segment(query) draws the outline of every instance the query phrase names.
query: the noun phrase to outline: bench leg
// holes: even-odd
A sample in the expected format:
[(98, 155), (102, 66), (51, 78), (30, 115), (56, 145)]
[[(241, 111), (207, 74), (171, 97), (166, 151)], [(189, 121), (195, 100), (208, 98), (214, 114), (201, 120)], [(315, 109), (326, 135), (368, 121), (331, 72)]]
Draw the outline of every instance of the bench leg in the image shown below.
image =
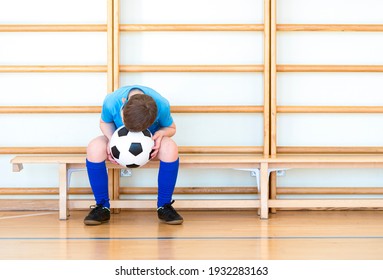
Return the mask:
[(68, 192), (67, 185), (68, 187), (67, 172), (67, 165), (63, 163), (59, 165), (59, 219), (62, 220), (67, 220), (68, 216), (68, 200), (67, 198)]
[[(241, 168), (235, 168), (234, 170), (246, 171), (250, 171), (252, 177), (256, 177), (258, 193), (259, 194), (261, 193), (261, 189), (260, 168), (245, 169)], [(260, 217), (261, 213), (261, 208), (258, 208), (258, 214)]]
[[(111, 198), (115, 201), (118, 201), (120, 198), (120, 169), (113, 169), (111, 174), (113, 179), (112, 182), (112, 184), (110, 184), (109, 189), (111, 194)], [(121, 212), (121, 208), (114, 208), (110, 210), (112, 210), (112, 213), (117, 214)]]
[(266, 163), (261, 163), (260, 176), (260, 184), (261, 188), (260, 199), (260, 218), (263, 219), (268, 219), (269, 205), (268, 207), (269, 195), (269, 179), (268, 164)]
[[(254, 174), (254, 175), (251, 176), (254, 176), (255, 175), (256, 177), (257, 184), (258, 194), (262, 193), (261, 192), (260, 174), (260, 169), (255, 169), (251, 170), (252, 174)], [(258, 211), (258, 216), (262, 215), (261, 214), (261, 208), (259, 207), (257, 211)]]
[[(276, 187), (277, 183), (277, 172), (275, 171), (286, 171), (290, 169), (291, 168), (272, 168), (270, 169), (269, 170), (269, 180), (270, 190), (270, 194), (269, 196), (271, 200), (273, 200), (277, 199), (277, 191)], [(275, 214), (276, 212), (276, 208), (270, 208), (270, 212), (271, 214)]]
[[(270, 175), (269, 179), (270, 189), (270, 199), (276, 199), (277, 197), (276, 191), (277, 179), (276, 172), (271, 172)], [(269, 213), (276, 214), (276, 208), (271, 208)]]

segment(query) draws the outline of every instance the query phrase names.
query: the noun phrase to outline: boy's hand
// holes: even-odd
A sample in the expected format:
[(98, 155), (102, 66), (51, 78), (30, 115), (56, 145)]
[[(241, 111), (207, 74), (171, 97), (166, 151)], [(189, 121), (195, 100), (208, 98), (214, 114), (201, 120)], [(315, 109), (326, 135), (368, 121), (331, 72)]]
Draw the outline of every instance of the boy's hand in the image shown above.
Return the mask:
[(150, 159), (151, 159), (155, 158), (158, 154), (159, 148), (160, 148), (162, 139), (164, 136), (161, 130), (157, 130), (159, 131), (156, 131), (152, 138), (154, 141), (154, 146), (152, 150)]
[(111, 163), (119, 165), (115, 160), (111, 154), (110, 147), (109, 149), (109, 144), (108, 142), (107, 149), (107, 158)]

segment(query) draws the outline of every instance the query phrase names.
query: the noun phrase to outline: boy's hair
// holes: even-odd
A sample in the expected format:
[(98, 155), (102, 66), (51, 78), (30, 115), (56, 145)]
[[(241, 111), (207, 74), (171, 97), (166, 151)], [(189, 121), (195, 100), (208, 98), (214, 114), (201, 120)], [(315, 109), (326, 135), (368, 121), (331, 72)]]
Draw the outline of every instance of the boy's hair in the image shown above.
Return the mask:
[(123, 121), (126, 128), (131, 131), (136, 132), (142, 131), (150, 127), (154, 122), (156, 118), (157, 114), (157, 106), (153, 98), (147, 95), (143, 94), (135, 94), (130, 97), (126, 103), (123, 108)]

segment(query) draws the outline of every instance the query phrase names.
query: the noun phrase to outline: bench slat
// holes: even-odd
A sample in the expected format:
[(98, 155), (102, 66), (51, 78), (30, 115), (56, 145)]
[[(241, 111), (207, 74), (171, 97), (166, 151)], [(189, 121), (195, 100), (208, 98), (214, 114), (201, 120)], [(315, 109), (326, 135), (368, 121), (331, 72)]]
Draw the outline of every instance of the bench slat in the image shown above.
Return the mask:
[[(383, 155), (373, 155), (369, 154), (365, 155), (345, 154), (327, 155), (284, 155), (272, 156), (269, 158), (262, 155), (254, 154), (180, 154), (180, 162), (185, 164), (198, 163), (218, 164), (223, 163), (254, 163), (267, 162), (271, 164), (274, 163), (351, 163), (383, 163)], [(29, 155), (27, 156), (16, 156), (11, 161), (12, 164), (34, 163), (74, 163), (72, 164), (80, 163), (84, 163), (86, 158), (85, 155), (46, 155), (48, 156), (35, 155), (37, 156)]]
[[(270, 172), (280, 169), (293, 168), (325, 168), (334, 167), (339, 168), (343, 167), (352, 168), (383, 168), (383, 155), (365, 154), (332, 154), (328, 155), (308, 154), (291, 154), (272, 156), (269, 157), (258, 154), (180, 154), (180, 165), (195, 168), (235, 168), (247, 170), (253, 170), (258, 169), (258, 187), (260, 187), (260, 200), (251, 206), (260, 206), (260, 214), (262, 219), (268, 219), (268, 210), (273, 207), (332, 207), (380, 207), (383, 200), (364, 200), (352, 199), (346, 200), (342, 199), (328, 200), (309, 200), (305, 199), (295, 200), (281, 200), (269, 198), (269, 176)], [(67, 187), (65, 181), (66, 175), (69, 168), (76, 168), (85, 167), (86, 158), (85, 155), (29, 155), (25, 156), (17, 156), (11, 160), (14, 171), (20, 171), (25, 163), (36, 163), (45, 164), (54, 163), (59, 165), (60, 169), (60, 219), (66, 219), (67, 207)], [(159, 161), (153, 160), (143, 167), (150, 168), (158, 166)], [(107, 167), (111, 169), (119, 169), (124, 167), (107, 162)], [(116, 200), (115, 204), (125, 206), (125, 202)]]
[[(224, 167), (233, 166), (233, 168), (239, 165), (240, 166), (246, 168), (257, 167), (259, 163), (267, 159), (263, 155), (225, 154), (220, 155), (216, 154), (207, 155), (195, 154), (180, 154), (180, 165), (187, 165), (197, 167)], [(67, 164), (73, 167), (81, 167), (85, 166), (86, 159), (85, 155), (52, 155), (42, 156), (38, 155), (34, 156), (30, 155), (31, 156), (17, 156), (12, 159), (11, 162), (13, 166), (13, 170), (17, 172), (21, 170), (23, 164), (48, 164), (52, 163), (59, 164)], [(142, 167), (149, 168), (158, 166), (158, 161), (155, 160)], [(108, 163), (107, 164), (107, 168), (124, 168), (124, 167)]]
[(383, 163), (383, 155), (363, 154), (341, 154), (321, 155), (299, 154), (287, 154), (289, 155), (284, 155), (270, 156), (267, 161), (270, 163)]

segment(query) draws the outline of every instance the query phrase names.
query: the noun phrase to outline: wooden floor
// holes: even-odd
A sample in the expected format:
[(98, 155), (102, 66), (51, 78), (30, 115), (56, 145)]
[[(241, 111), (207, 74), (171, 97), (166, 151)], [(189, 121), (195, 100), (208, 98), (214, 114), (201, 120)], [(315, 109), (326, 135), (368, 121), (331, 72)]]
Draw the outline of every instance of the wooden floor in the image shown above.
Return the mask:
[(68, 221), (59, 221), (57, 212), (23, 212), (0, 212), (0, 259), (5, 260), (67, 260), (159, 260), (260, 260), (383, 260), (383, 211), (281, 211), (271, 216), (269, 220), (260, 220), (255, 211), (180, 211), (186, 221), (180, 226), (173, 226), (159, 223), (155, 212), (147, 211), (130, 211), (124, 210), (117, 214), (113, 214), (110, 223), (99, 226), (84, 226), (83, 219), (88, 211), (72, 211)]

